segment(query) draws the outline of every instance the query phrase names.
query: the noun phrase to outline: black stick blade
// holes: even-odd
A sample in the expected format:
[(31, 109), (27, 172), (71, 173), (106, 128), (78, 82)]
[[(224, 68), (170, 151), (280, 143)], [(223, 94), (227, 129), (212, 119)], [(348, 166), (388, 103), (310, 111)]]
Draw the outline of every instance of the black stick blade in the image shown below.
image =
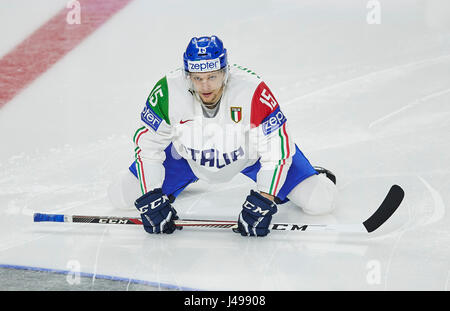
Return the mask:
[(397, 209), (401, 203), (404, 197), (404, 192), (402, 188), (397, 185), (393, 185), (384, 200), (374, 214), (367, 219), (363, 224), (369, 233), (374, 231), (387, 221)]

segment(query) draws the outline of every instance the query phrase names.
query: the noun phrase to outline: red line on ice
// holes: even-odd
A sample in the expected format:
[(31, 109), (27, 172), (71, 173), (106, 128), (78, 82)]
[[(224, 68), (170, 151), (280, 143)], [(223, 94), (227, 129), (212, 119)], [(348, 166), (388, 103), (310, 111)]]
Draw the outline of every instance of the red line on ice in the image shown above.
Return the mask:
[(81, 11), (81, 23), (71, 25), (66, 22), (66, 16), (72, 10), (66, 7), (60, 11), (48, 21), (39, 28), (0, 60), (0, 109), (28, 85), (41, 75), (84, 40), (88, 36), (107, 21), (107, 20), (133, 0), (79, 0)]

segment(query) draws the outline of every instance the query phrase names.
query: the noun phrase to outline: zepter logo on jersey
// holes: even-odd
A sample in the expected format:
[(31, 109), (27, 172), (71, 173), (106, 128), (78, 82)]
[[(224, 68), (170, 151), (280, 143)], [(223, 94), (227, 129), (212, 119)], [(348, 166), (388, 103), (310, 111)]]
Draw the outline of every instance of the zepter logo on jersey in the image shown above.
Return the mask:
[(272, 112), (263, 122), (262, 124), (262, 128), (264, 135), (268, 135), (273, 132), (279, 128), (286, 122), (286, 118), (279, 108), (278, 106), (277, 109)]
[(151, 127), (154, 131), (157, 131), (162, 121), (162, 119), (150, 108), (146, 106), (142, 112), (141, 115), (141, 120), (146, 124)]
[(209, 72), (213, 71), (220, 70), (220, 59), (218, 58), (216, 59), (206, 60), (192, 61), (188, 60), (187, 62), (188, 64), (189, 72)]

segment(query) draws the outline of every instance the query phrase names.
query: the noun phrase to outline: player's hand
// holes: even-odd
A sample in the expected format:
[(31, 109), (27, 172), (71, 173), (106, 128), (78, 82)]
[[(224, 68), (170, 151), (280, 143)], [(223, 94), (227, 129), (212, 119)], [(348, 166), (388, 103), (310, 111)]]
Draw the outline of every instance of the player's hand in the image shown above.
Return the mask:
[(237, 231), (243, 236), (256, 236), (260, 237), (265, 236), (270, 232), (269, 227), (272, 219), (272, 215), (277, 212), (277, 207), (275, 203), (257, 192), (251, 190), (250, 194), (243, 205), (243, 208), (238, 219), (238, 227)]
[(174, 220), (178, 219), (177, 212), (171, 205), (167, 196), (162, 193), (162, 189), (158, 188), (146, 193), (135, 201), (135, 205), (141, 214), (141, 217), (145, 231), (149, 233), (163, 233), (170, 234), (175, 231), (176, 227)]

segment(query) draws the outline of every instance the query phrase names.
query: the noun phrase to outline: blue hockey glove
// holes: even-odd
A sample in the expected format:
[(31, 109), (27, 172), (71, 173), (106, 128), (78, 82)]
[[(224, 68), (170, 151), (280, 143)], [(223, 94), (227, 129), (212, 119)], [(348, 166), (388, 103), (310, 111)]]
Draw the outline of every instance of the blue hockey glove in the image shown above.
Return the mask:
[(259, 193), (252, 190), (243, 205), (243, 208), (238, 219), (238, 227), (237, 231), (243, 236), (256, 236), (260, 237), (265, 236), (270, 232), (269, 227), (272, 219), (272, 215), (277, 212), (277, 207), (275, 203), (259, 194)]
[(171, 205), (167, 196), (162, 193), (162, 189), (158, 188), (146, 193), (135, 201), (135, 205), (141, 214), (141, 217), (145, 231), (149, 233), (165, 233), (170, 234), (175, 231), (176, 227), (174, 220), (178, 219), (177, 212)]

